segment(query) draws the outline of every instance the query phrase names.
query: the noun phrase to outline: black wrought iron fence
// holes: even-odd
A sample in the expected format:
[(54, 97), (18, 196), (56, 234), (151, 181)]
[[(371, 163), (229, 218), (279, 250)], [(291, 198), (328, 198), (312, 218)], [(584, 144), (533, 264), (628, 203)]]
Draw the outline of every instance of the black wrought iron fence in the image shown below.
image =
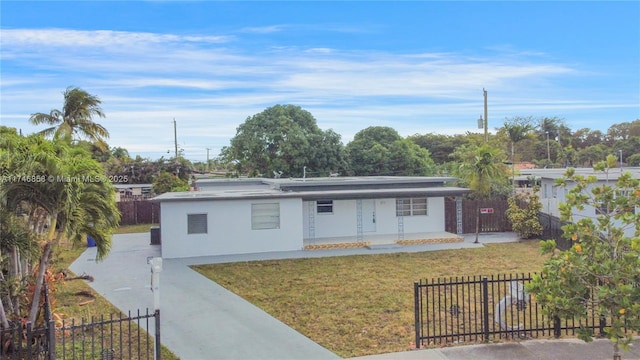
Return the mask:
[(31, 360), (50, 359), (96, 359), (100, 360), (123, 359), (160, 359), (160, 311), (151, 312), (147, 311), (141, 315), (139, 310), (134, 316), (130, 313), (126, 316), (93, 317), (88, 321), (83, 319), (78, 324), (74, 319), (69, 323), (63, 322), (56, 327), (55, 321), (47, 321), (44, 326), (34, 329), (28, 322), (25, 326), (19, 322), (7, 328), (0, 329), (1, 346), (0, 351), (0, 359), (14, 360), (21, 359)]
[(433, 279), (429, 281), (419, 281), (414, 283), (415, 316), (415, 335), (417, 347), (448, 343), (460, 343), (486, 341), (493, 339), (518, 338), (533, 338), (550, 336), (575, 335), (578, 328), (589, 328), (602, 335), (607, 321), (599, 315), (595, 305), (589, 306), (587, 315), (580, 323), (574, 319), (551, 319), (542, 314), (542, 307), (525, 290), (525, 284), (531, 281), (531, 274), (512, 274), (487, 277), (477, 276)]
[[(120, 359), (160, 359), (155, 356), (155, 339), (149, 334), (154, 334), (154, 329), (160, 329), (154, 324), (159, 322), (159, 311), (152, 313), (146, 312), (142, 314), (138, 311), (134, 316), (130, 313), (126, 316), (92, 317), (89, 322), (84, 319), (79, 323), (73, 320), (69, 323), (63, 322), (61, 327), (56, 330), (56, 359), (99, 359), (103, 360)], [(160, 336), (156, 331), (156, 337)]]
[(50, 353), (50, 345), (55, 337), (55, 327), (53, 321), (48, 322), (45, 326), (34, 329), (30, 323), (24, 324), (19, 321), (9, 323), (9, 328), (0, 329), (0, 359), (14, 360), (25, 359), (55, 359), (55, 356), (52, 357)]

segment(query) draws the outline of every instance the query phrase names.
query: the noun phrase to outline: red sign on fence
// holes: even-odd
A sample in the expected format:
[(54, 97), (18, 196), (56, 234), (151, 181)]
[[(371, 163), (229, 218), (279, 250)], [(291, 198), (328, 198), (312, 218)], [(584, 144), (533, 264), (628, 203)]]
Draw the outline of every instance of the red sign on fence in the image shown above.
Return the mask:
[(494, 209), (492, 208), (480, 208), (480, 213), (483, 214), (492, 214), (494, 213)]

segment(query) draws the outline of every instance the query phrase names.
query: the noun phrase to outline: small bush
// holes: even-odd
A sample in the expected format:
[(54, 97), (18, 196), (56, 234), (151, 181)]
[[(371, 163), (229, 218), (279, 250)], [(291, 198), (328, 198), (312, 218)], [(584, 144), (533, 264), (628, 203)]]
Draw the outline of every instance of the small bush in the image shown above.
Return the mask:
[[(543, 205), (539, 202), (539, 198), (535, 190), (531, 195), (520, 197), (517, 202), (516, 198), (508, 198), (509, 207), (506, 213), (506, 215), (511, 224), (514, 231), (518, 233), (521, 238), (525, 239), (529, 239), (537, 237), (543, 234), (543, 227), (540, 223), (539, 218), (539, 213)], [(524, 203), (526, 207), (521, 207), (518, 203)]]

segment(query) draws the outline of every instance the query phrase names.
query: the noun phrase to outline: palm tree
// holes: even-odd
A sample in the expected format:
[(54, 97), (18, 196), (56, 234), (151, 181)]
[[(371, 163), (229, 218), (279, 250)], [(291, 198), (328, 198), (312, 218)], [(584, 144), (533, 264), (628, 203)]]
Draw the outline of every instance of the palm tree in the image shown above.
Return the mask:
[[(492, 192), (492, 186), (504, 179), (507, 178), (506, 169), (502, 161), (502, 152), (498, 149), (493, 148), (486, 144), (481, 145), (483, 146), (478, 147), (473, 155), (468, 159), (463, 159), (463, 163), (459, 166), (459, 174), (473, 192), (477, 199), (486, 199), (490, 197)], [(478, 243), (480, 219), (480, 203), (478, 200), (476, 215), (476, 234), (475, 243)]]
[(110, 235), (117, 226), (120, 218), (115, 202), (114, 186), (104, 178), (101, 165), (93, 159), (87, 151), (79, 147), (71, 147), (64, 141), (57, 140), (49, 141), (38, 135), (24, 137), (16, 136), (2, 136), (0, 143), (0, 162), (2, 174), (33, 174), (40, 177), (27, 181), (11, 181), (0, 187), (0, 199), (7, 210), (15, 212), (20, 204), (28, 204), (30, 208), (37, 209), (47, 217), (48, 229), (37, 225), (40, 218), (35, 211), (28, 221), (33, 232), (40, 232), (42, 251), (39, 261), (29, 319), (31, 323), (35, 323), (40, 305), (40, 295), (46, 270), (55, 247), (63, 237), (76, 241), (82, 241), (88, 235), (92, 236), (96, 242), (99, 260), (110, 250)]
[(512, 175), (513, 193), (515, 197), (515, 144), (527, 138), (530, 132), (534, 129), (532, 125), (528, 123), (519, 121), (517, 119), (511, 121), (504, 124), (504, 128), (508, 136), (511, 143), (511, 153)]
[(55, 109), (51, 110), (49, 114), (41, 113), (36, 113), (32, 114), (29, 120), (34, 125), (47, 124), (52, 126), (39, 132), (47, 137), (52, 135), (54, 139), (61, 138), (74, 139), (74, 137), (87, 138), (103, 150), (107, 149), (104, 139), (109, 137), (108, 131), (101, 125), (94, 122), (92, 117), (97, 116), (101, 118), (106, 117), (100, 106), (101, 100), (96, 96), (92, 95), (79, 88), (68, 87), (64, 92), (64, 102), (62, 111)]

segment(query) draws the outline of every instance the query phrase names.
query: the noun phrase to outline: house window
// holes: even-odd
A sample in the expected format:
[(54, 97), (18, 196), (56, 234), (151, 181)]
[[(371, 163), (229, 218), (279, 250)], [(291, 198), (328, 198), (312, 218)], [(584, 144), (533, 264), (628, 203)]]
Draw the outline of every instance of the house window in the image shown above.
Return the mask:
[(320, 214), (332, 214), (333, 212), (333, 200), (319, 200), (316, 202), (317, 208), (317, 213)]
[(425, 198), (404, 198), (396, 200), (396, 216), (409, 216), (428, 215), (428, 204), (426, 196)]
[(207, 214), (187, 214), (187, 223), (188, 227), (187, 232), (189, 234), (206, 234), (208, 229), (207, 220)]
[(280, 229), (280, 210), (279, 203), (255, 203), (251, 205), (251, 218), (252, 230), (271, 229)]

